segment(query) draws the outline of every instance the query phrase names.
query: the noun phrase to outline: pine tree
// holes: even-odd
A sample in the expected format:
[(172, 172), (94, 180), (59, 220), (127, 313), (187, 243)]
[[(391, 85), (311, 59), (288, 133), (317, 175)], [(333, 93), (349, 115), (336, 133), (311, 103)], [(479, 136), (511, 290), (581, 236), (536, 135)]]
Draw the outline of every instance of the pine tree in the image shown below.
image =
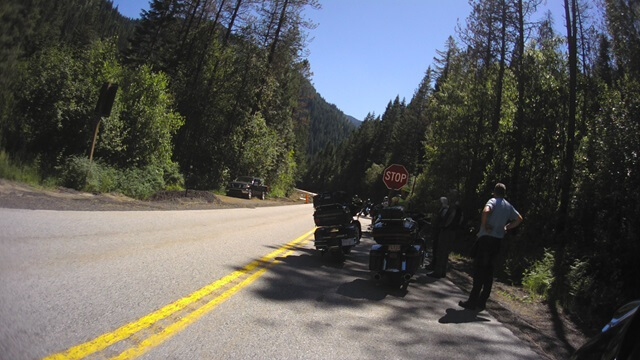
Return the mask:
[(131, 42), (131, 46), (126, 55), (127, 62), (131, 64), (138, 65), (147, 64), (158, 70), (168, 70), (170, 65), (175, 61), (175, 49), (177, 45), (179, 36), (177, 16), (181, 13), (184, 5), (184, 0), (153, 0), (150, 4), (149, 10), (143, 10), (141, 16), (140, 24), (136, 29)]

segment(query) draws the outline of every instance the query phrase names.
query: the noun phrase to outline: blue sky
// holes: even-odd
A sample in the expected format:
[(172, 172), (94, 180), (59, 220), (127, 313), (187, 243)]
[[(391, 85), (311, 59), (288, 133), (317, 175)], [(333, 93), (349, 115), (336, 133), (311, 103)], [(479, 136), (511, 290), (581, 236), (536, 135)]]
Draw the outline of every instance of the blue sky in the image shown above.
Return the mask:
[[(463, 25), (470, 11), (468, 0), (321, 0), (322, 10), (308, 10), (305, 14), (319, 26), (310, 31), (309, 60), (313, 74), (312, 81), (316, 89), (326, 101), (335, 105), (345, 113), (361, 120), (369, 113), (382, 114), (388, 102), (399, 96), (409, 102), (428, 67), (432, 64), (437, 49), (443, 50), (448, 36), (454, 35), (457, 23)], [(138, 18), (142, 8), (148, 9), (149, 0), (113, 0), (122, 14), (129, 17)], [(548, 0), (544, 7), (551, 9), (557, 26), (563, 21), (562, 0)]]

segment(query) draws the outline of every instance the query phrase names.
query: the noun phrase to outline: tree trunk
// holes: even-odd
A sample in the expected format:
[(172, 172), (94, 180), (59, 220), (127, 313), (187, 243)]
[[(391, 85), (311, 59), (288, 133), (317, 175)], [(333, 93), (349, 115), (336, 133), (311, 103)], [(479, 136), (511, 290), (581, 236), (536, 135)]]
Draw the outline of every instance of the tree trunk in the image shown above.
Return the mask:
[(524, 62), (524, 39), (525, 35), (524, 30), (524, 16), (522, 0), (517, 0), (516, 6), (517, 26), (518, 35), (516, 47), (516, 70), (518, 99), (516, 113), (514, 124), (514, 164), (511, 183), (512, 193), (512, 199), (517, 202), (519, 195), (519, 187), (522, 156), (522, 145), (521, 140), (525, 101), (525, 85)]
[(506, 56), (506, 42), (507, 12), (505, 0), (500, 1), (501, 9), (501, 19), (500, 48), (499, 71), (495, 87), (496, 101), (494, 109), (492, 124), (491, 129), (494, 134), (498, 132), (501, 114), (502, 96), (504, 79)]
[(207, 35), (207, 40), (198, 60), (195, 72), (193, 78), (192, 83), (192, 89), (198, 83), (207, 55), (210, 46), (214, 38), (215, 32), (216, 34), (216, 29), (219, 19), (221, 13), (226, 0), (222, 0), (219, 8), (217, 12), (210, 30)]
[(563, 170), (560, 187), (560, 200), (558, 217), (558, 221), (556, 229), (557, 233), (562, 233), (565, 229), (568, 216), (568, 207), (570, 200), (571, 184), (573, 179), (575, 143), (575, 134), (577, 79), (577, 39), (576, 35), (577, 31), (576, 18), (577, 9), (576, 0), (564, 0), (567, 34), (569, 57), (569, 112), (567, 120), (566, 135), (565, 157), (563, 163)]
[(223, 48), (225, 48), (229, 39), (236, 19), (241, 5), (242, 4), (242, 0), (237, 0), (236, 5), (235, 7), (226, 32), (223, 42)]
[(274, 39), (271, 45), (270, 51), (269, 53), (267, 65), (271, 65), (272, 62), (274, 57), (276, 48), (279, 40), (280, 33), (282, 29), (286, 16), (286, 11), (288, 4), (289, 0), (285, 0), (282, 9), (275, 35), (274, 34)]
[(192, 3), (192, 8), (188, 15), (187, 21), (183, 25), (181, 30), (182, 34), (181, 33), (182, 37), (180, 41), (179, 54), (181, 54), (185, 46), (194, 21), (195, 21), (197, 11), (200, 5), (200, 0), (196, 0), (194, 5)]
[[(500, 0), (499, 3), (501, 8), (500, 13), (500, 48), (498, 73), (494, 89), (494, 91), (496, 98), (493, 106), (490, 123), (490, 131), (492, 136), (498, 133), (499, 126), (501, 115), (502, 99), (504, 78), (506, 58), (506, 39), (507, 17), (506, 0)], [(485, 164), (490, 164), (496, 153), (495, 141), (491, 141), (488, 143), (485, 160)], [(494, 173), (501, 174), (500, 163), (496, 163), (496, 168), (494, 169)], [(484, 65), (488, 72), (490, 64), (489, 63)], [(491, 49), (491, 44), (489, 44), (487, 48)]]

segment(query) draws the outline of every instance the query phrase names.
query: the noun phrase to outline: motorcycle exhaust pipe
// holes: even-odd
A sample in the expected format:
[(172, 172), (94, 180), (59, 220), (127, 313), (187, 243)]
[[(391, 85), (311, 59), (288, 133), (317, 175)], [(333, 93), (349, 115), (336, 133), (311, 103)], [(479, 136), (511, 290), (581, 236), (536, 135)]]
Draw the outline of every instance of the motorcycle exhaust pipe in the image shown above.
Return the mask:
[(409, 281), (411, 279), (412, 275), (407, 273), (408, 274), (404, 274), (403, 277), (404, 281)]
[(373, 276), (374, 280), (379, 280), (383, 277), (382, 276), (378, 271), (376, 274), (375, 272)]

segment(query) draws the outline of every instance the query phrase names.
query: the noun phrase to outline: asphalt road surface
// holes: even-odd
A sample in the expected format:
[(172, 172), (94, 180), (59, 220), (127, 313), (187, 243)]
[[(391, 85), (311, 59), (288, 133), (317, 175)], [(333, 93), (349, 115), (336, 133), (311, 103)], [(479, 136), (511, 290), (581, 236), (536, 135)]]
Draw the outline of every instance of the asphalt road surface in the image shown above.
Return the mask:
[(538, 355), (486, 312), (479, 313), (463, 310), (456, 305), (467, 296), (447, 279), (430, 279), (420, 271), (406, 292), (373, 281), (368, 268), (368, 250), (373, 241), (366, 237), (343, 262), (319, 255), (313, 248), (313, 221), (311, 204), (275, 207), (193, 211), (104, 212), (71, 212), (0, 209), (0, 359), (68, 358), (169, 359), (539, 359)]

